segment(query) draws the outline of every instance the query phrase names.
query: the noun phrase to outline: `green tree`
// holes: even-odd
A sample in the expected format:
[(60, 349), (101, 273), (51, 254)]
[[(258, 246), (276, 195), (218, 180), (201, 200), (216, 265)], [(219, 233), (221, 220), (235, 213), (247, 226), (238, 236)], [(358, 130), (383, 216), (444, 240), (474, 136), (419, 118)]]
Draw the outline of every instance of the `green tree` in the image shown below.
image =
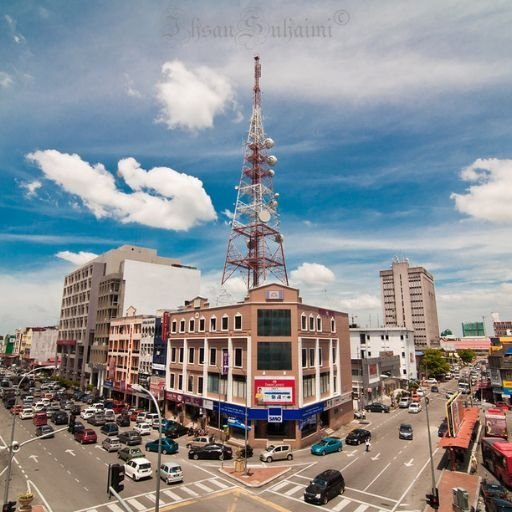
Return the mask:
[(442, 337), (449, 336), (453, 335), (452, 331), (449, 329), (445, 329), (441, 334)]
[(441, 375), (449, 371), (449, 364), (444, 357), (443, 351), (439, 349), (426, 349), (423, 357), (421, 361), (420, 366), (425, 372), (427, 377)]
[(474, 351), (470, 349), (461, 349), (456, 351), (458, 352), (457, 353), (463, 362), (466, 364), (471, 362), (475, 359), (476, 355)]

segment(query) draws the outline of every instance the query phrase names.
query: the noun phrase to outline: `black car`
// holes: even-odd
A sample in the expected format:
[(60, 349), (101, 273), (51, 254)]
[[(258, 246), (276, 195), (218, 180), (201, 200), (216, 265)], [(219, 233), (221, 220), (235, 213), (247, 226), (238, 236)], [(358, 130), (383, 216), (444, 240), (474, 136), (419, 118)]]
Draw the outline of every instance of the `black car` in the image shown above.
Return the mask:
[(68, 426), (68, 432), (69, 432), (74, 435), (75, 433), (80, 431), (85, 430), (85, 425), (79, 421), (75, 421), (75, 423)]
[(409, 440), (413, 440), (413, 429), (412, 425), (408, 424), (401, 424), (399, 427), (399, 439)]
[(365, 410), (370, 412), (374, 412), (389, 413), (390, 411), (390, 407), (386, 405), (379, 402), (375, 402), (365, 406)]
[(179, 437), (187, 433), (188, 433), (188, 428), (178, 423), (173, 423), (175, 424), (170, 425), (166, 431), (164, 435), (168, 438), (174, 439)]
[(52, 422), (56, 425), (64, 425), (68, 424), (69, 420), (68, 415), (65, 411), (56, 411), (52, 416)]
[(77, 416), (79, 416), (81, 412), (81, 406), (77, 404), (73, 404), (70, 410), (70, 414)]
[(446, 420), (439, 425), (438, 431), (438, 435), (439, 437), (443, 437), (448, 431), (448, 424)]
[(190, 449), (188, 454), (188, 458), (196, 460), (201, 459), (219, 459), (217, 460), (232, 459), (232, 450), (229, 446), (217, 443), (211, 443), (201, 447), (195, 447)]
[(364, 443), (367, 439), (371, 439), (371, 432), (367, 430), (363, 429), (355, 429), (348, 433), (345, 439), (345, 443), (349, 445), (358, 445)]
[(126, 415), (121, 415), (116, 418), (116, 422), (119, 427), (129, 427), (131, 422), (130, 421), (130, 417)]
[(345, 489), (345, 481), (340, 471), (333, 469), (328, 469), (317, 475), (310, 483), (304, 492), (304, 500), (309, 503), (325, 504), (331, 499), (343, 493)]
[[(247, 447), (242, 447), (240, 448), (238, 453), (240, 458), (245, 459), (245, 458), (249, 458), (253, 456), (253, 448), (249, 445), (247, 445)], [(247, 451), (247, 455), (246, 454)]]
[(129, 446), (133, 446), (138, 445), (142, 443), (142, 439), (139, 433), (135, 431), (124, 431), (126, 432), (122, 432), (118, 435), (120, 442), (125, 444)]
[(49, 425), (43, 425), (36, 428), (35, 434), (38, 438), (44, 436), (44, 438), (53, 438), (54, 436), (54, 429)]

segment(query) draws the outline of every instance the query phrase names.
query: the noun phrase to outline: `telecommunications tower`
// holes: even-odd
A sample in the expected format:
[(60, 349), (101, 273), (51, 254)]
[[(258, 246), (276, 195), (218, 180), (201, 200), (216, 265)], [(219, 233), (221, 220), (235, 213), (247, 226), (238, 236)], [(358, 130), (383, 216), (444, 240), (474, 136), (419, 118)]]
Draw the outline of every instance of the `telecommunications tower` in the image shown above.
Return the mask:
[(275, 141), (265, 136), (262, 119), (260, 82), (261, 68), (259, 57), (255, 57), (253, 99), (253, 106), (241, 175), (234, 214), (231, 224), (231, 229), (222, 281), (223, 285), (237, 270), (244, 276), (248, 289), (261, 285), (273, 277), (287, 285), (288, 281), (283, 249), (283, 238), (279, 230), (279, 216), (277, 211), (279, 194), (274, 192), (272, 179), (275, 173), (272, 168), (277, 162), (277, 157), (268, 154), (268, 150), (273, 147)]

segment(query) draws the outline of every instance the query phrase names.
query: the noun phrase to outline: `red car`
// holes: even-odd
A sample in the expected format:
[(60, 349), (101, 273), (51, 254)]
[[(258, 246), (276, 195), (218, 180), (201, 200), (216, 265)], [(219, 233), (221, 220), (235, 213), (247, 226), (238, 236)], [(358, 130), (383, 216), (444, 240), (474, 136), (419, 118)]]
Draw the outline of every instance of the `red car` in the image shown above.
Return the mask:
[(95, 431), (91, 429), (84, 429), (84, 430), (76, 432), (74, 435), (74, 439), (82, 444), (96, 443), (97, 441), (97, 436)]
[(506, 411), (510, 410), (510, 405), (502, 401), (498, 401), (495, 403), (495, 407), (499, 408), (506, 412)]
[(11, 409), (11, 414), (19, 415), (23, 409), (24, 407), (23, 405), (19, 404), (14, 406)]

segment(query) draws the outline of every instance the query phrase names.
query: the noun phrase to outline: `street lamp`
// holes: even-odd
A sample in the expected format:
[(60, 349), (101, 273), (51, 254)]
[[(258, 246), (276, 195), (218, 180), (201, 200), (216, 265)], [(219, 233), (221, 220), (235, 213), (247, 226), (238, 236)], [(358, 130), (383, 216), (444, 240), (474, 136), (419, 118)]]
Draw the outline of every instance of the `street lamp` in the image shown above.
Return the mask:
[(432, 496), (436, 497), (438, 496), (436, 486), (434, 468), (433, 456), (432, 449), (432, 445), (430, 427), (428, 407), (429, 403), (429, 398), (425, 396), (425, 406), (427, 425), (428, 436), (429, 450), (431, 473)]
[[(3, 502), (4, 504), (8, 503), (8, 499), (10, 482), (12, 462), (14, 455), (18, 450), (19, 445), (14, 443), (15, 427), (16, 414), (12, 414), (10, 438), (10, 442), (8, 447), (9, 451), (9, 455), (4, 493), (4, 497)], [(28, 372), (24, 373), (21, 379), (15, 387), (15, 400), (14, 407), (16, 407), (18, 402), (18, 397), (20, 393), (20, 387), (24, 380), (30, 375), (38, 371), (47, 369), (51, 370), (55, 370), (57, 366), (46, 366), (44, 367), (38, 367), (33, 369)]]
[(141, 392), (146, 394), (150, 397), (154, 404), (157, 412), (159, 421), (158, 436), (157, 472), (156, 491), (155, 508), (155, 512), (159, 512), (160, 508), (160, 468), (161, 464), (162, 444), (162, 419), (160, 410), (157, 402), (155, 397), (150, 391), (138, 384), (132, 384), (132, 389), (138, 392)]

